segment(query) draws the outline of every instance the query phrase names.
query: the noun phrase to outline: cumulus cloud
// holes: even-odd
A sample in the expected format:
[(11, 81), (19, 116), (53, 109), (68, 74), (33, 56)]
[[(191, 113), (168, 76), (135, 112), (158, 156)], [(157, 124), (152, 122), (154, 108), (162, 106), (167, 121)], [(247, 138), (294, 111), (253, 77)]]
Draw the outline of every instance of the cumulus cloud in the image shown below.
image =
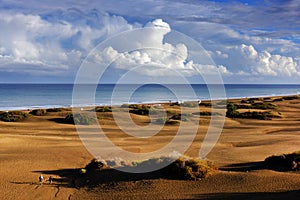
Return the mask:
[[(57, 74), (72, 70), (80, 65), (81, 61), (87, 54), (98, 42), (98, 40), (103, 40), (104, 38), (122, 31), (131, 29), (134, 26), (129, 24), (121, 17), (104, 14), (96, 19), (100, 20), (92, 24), (87, 22), (90, 18), (82, 18), (82, 13), (69, 13), (72, 11), (66, 11), (66, 13), (61, 13), (62, 16), (55, 15), (56, 19), (49, 15), (47, 20), (38, 15), (7, 12), (0, 12), (0, 19), (1, 34), (0, 41), (0, 71), (15, 71), (20, 73), (25, 72), (37, 74), (42, 74), (53, 73)], [(70, 21), (70, 15), (75, 15), (78, 19), (85, 20), (84, 23), (77, 21)], [(95, 23), (102, 24), (98, 28)]]
[[(270, 76), (287, 77), (296, 76), (300, 76), (299, 64), (300, 64), (298, 60), (293, 59), (292, 57), (284, 56), (277, 54), (272, 54), (266, 50), (259, 52), (251, 45), (247, 45), (243, 44), (236, 48), (241, 52), (245, 61), (244, 74), (261, 75)], [(243, 74), (243, 71), (238, 73)]]
[[(36, 74), (75, 74), (78, 67), (93, 47), (113, 35), (124, 31), (142, 27), (157, 28), (156, 32), (146, 31), (143, 37), (136, 38), (141, 48), (146, 45), (154, 45), (162, 49), (162, 51), (133, 51), (125, 53), (119, 49), (107, 48), (103, 55), (95, 55), (95, 59), (105, 61), (118, 56), (113, 67), (118, 70), (129, 70), (132, 65), (144, 65), (144, 75), (155, 76), (171, 76), (168, 69), (176, 69), (192, 77), (195, 73), (195, 68), (206, 73), (210, 72), (210, 68), (221, 72), (226, 77), (235, 77), (238, 81), (241, 77), (262, 76), (261, 80), (268, 77), (297, 77), (293, 79), (299, 82), (300, 60), (299, 32), (297, 28), (299, 24), (299, 12), (296, 12), (300, 5), (295, 1), (281, 1), (275, 2), (265, 1), (261, 4), (243, 4), (238, 2), (188, 1), (131, 1), (109, 1), (101, 2), (90, 0), (75, 3), (70, 0), (55, 2), (48, 0), (41, 2), (30, 0), (26, 1), (12, 0), (2, 2), (0, 6), (0, 71)], [(166, 35), (172, 30), (183, 32), (202, 44), (216, 64), (201, 63), (188, 59), (189, 49), (183, 44), (169, 44), (164, 41)], [(131, 45), (125, 40), (121, 45), (126, 46)], [(288, 79), (279, 79), (283, 82)]]
[(133, 70), (137, 67), (141, 67), (141, 70), (137, 71), (140, 75), (153, 77), (151, 76), (174, 76), (177, 72), (187, 77), (195, 75), (199, 75), (216, 74), (220, 72), (224, 74), (230, 74), (230, 73), (225, 66), (218, 66), (211, 64), (194, 62), (196, 61), (189, 57), (188, 47), (183, 43), (172, 44), (165, 41), (166, 35), (171, 32), (170, 25), (161, 19), (157, 19), (147, 23), (143, 29), (132, 33), (125, 38), (129, 41), (131, 46), (139, 48), (129, 51), (123, 52), (117, 49), (118, 45), (115, 47), (109, 46), (102, 50), (95, 51), (90, 55), (89, 62), (99, 63), (101, 66), (106, 67), (103, 63), (107, 63), (110, 67), (127, 71)]

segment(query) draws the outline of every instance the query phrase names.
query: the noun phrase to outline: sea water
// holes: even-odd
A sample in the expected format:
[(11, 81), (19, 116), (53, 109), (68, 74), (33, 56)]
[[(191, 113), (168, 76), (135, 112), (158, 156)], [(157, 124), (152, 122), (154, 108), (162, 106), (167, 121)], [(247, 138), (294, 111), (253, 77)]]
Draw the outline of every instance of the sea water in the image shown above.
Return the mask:
[[(81, 105), (74, 105), (72, 100), (73, 96), (73, 84), (0, 84), (0, 110), (4, 111), (9, 110), (20, 110), (40, 108), (70, 107), (75, 106), (113, 105), (120, 105), (126, 103), (151, 103), (162, 102), (189, 101), (217, 99), (247, 98), (254, 97), (275, 96), (300, 94), (300, 85), (283, 85), (255, 84), (248, 85), (244, 84), (234, 84), (216, 85), (208, 86), (204, 84), (184, 85), (167, 85), (149, 84), (141, 86), (135, 85), (125, 85), (103, 84), (96, 86), (90, 85), (86, 85), (87, 89), (82, 90), (82, 94), (81, 95), (82, 101)], [(93, 105), (89, 102), (85, 103), (84, 98), (90, 93), (89, 88), (95, 88), (95, 92), (93, 92), (94, 100)]]

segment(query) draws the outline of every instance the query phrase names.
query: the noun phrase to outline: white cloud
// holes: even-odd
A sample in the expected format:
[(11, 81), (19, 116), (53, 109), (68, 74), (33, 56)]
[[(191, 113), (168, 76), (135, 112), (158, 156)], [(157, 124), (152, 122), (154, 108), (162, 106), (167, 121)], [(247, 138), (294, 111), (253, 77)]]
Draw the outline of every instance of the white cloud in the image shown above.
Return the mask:
[[(80, 22), (79, 23), (66, 21), (69, 13), (64, 13), (65, 19), (61, 17), (57, 19), (47, 21), (38, 15), (7, 12), (0, 12), (0, 18), (0, 69), (2, 71), (16, 71), (20, 73), (25, 72), (37, 74), (39, 71), (44, 74), (49, 73), (62, 73), (78, 67), (81, 61), (87, 54), (98, 42), (104, 38), (122, 31), (132, 29), (133, 25), (128, 24), (126, 20), (119, 16), (112, 16), (104, 14), (95, 22), (102, 25), (98, 28), (87, 23), (88, 17), (81, 20), (86, 20), (84, 23)], [(75, 13), (78, 18), (81, 17), (79, 13)]]
[[(105, 67), (109, 65), (114, 68), (129, 71), (135, 70), (136, 67), (140, 67), (143, 69), (136, 72), (144, 76), (165, 76), (170, 77), (174, 76), (175, 70), (178, 73), (188, 77), (190, 76), (202, 74), (202, 75), (222, 73), (227, 75), (231, 74), (226, 67), (222, 65), (218, 66), (211, 64), (196, 63), (192, 58), (188, 58), (189, 54), (187, 46), (184, 43), (172, 44), (165, 42), (164, 37), (172, 31), (169, 25), (161, 19), (157, 19), (151, 22), (150, 22), (145, 25), (145, 30), (139, 30), (130, 34), (131, 38), (126, 37), (127, 41), (130, 42), (131, 46), (142, 47), (128, 53), (127, 51), (123, 52), (110, 46), (102, 50), (95, 50), (87, 62), (99, 63), (101, 67)], [(147, 30), (150, 26), (151, 30)], [(223, 53), (219, 52), (217, 53), (221, 54)]]
[[(212, 67), (228, 77), (235, 76), (237, 81), (242, 76), (261, 76), (262, 80), (266, 77), (281, 77), (284, 83), (286, 77), (299, 77), (300, 59), (299, 39), (298, 20), (299, 12), (295, 12), (297, 7), (294, 1), (287, 3), (274, 3), (273, 8), (285, 8), (286, 12), (272, 11), (267, 7), (262, 7), (258, 5), (247, 5), (229, 2), (222, 3), (207, 1), (175, 1), (171, 3), (167, 1), (115, 1), (99, 2), (91, 0), (83, 1), (75, 3), (69, 0), (54, 3), (48, 0), (41, 2), (30, 0), (25, 2), (18, 0), (4, 1), (0, 7), (0, 71), (7, 71), (45, 73), (75, 73), (82, 60), (95, 45), (112, 35), (135, 28), (141, 27), (140, 23), (146, 24), (145, 27), (155, 27), (159, 29), (153, 33), (147, 33), (145, 37), (139, 37), (140, 47), (154, 44), (163, 51), (136, 51), (124, 54), (117, 49), (107, 49), (107, 56), (95, 55), (98, 60), (119, 56), (124, 57), (115, 62), (115, 69), (130, 70), (130, 64), (141, 64), (145, 66), (145, 73), (152, 75), (156, 73), (163, 76), (171, 74), (164, 72), (171, 68), (183, 71), (188, 75), (193, 75), (193, 66), (187, 58), (187, 50), (185, 45), (179, 44), (169, 44), (162, 42), (164, 38), (172, 29), (183, 32), (202, 44), (209, 53), (216, 64), (206, 68)], [(264, 29), (264, 26), (272, 24), (273, 30)], [(202, 65), (203, 72), (210, 72)], [(128, 46), (127, 41), (119, 45)], [(152, 20), (159, 17), (164, 19)]]
[(274, 76), (283, 77), (300, 76), (299, 61), (292, 58), (293, 57), (278, 55), (280, 54), (272, 54), (267, 51), (263, 51), (259, 52), (251, 45), (247, 45), (243, 44), (236, 48), (238, 49), (237, 55), (239, 54), (243, 56), (240, 58), (240, 62), (244, 61), (244, 72), (239, 71), (238, 74), (249, 74), (262, 76)]

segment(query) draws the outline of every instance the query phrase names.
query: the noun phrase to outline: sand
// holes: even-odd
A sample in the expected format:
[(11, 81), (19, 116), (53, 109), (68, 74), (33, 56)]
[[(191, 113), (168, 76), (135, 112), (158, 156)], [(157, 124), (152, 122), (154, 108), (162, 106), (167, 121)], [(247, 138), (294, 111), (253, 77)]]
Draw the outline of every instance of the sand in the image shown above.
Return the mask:
[[(133, 199), (137, 198), (146, 199), (181, 199), (185, 198), (208, 199), (268, 199), (297, 198), (300, 194), (300, 174), (296, 172), (278, 172), (263, 168), (260, 164), (267, 156), (300, 150), (300, 99), (275, 102), (278, 107), (275, 112), (280, 112), (284, 117), (270, 120), (238, 119), (231, 119), (227, 118), (221, 136), (213, 149), (207, 157), (219, 167), (218, 171), (208, 178), (197, 181), (172, 180), (164, 179), (146, 179), (121, 181), (115, 180), (101, 184), (93, 188), (75, 188), (71, 186), (70, 181), (64, 179), (64, 174), (75, 169), (84, 167), (93, 157), (86, 149), (79, 138), (74, 125), (59, 123), (60, 119), (67, 113), (51, 113), (44, 116), (32, 116), (21, 122), (0, 122), (0, 175), (1, 179), (0, 186), (0, 199), (118, 199), (122, 198)], [(101, 123), (108, 137), (116, 144), (129, 151), (136, 152), (147, 152), (159, 148), (170, 141), (177, 126), (169, 126), (163, 129), (158, 138), (154, 138), (148, 142), (144, 139), (134, 140), (123, 135), (110, 118), (110, 114), (105, 113), (101, 119)], [(192, 156), (196, 156), (203, 140), (203, 134), (207, 128), (210, 116), (201, 116), (201, 127), (193, 144), (186, 153)], [(150, 121), (148, 117), (132, 115), (137, 124), (142, 125)], [(39, 174), (43, 174), (45, 181), (41, 186), (38, 182)], [(51, 176), (55, 179), (51, 185), (47, 180)], [(201, 107), (202, 111), (208, 108)]]

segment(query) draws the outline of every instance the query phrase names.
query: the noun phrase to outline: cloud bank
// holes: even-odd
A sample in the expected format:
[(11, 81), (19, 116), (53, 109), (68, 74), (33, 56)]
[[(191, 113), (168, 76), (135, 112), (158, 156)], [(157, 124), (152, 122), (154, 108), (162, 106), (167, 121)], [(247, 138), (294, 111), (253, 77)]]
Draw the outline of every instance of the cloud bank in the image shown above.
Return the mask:
[[(161, 45), (166, 48), (165, 54), (156, 55), (152, 52), (140, 51), (123, 54), (113, 49), (107, 49), (107, 53), (116, 54), (124, 59), (117, 60), (114, 67), (117, 70), (128, 70), (131, 64), (143, 64), (145, 68), (145, 74), (152, 76), (164, 76), (171, 75), (165, 72), (170, 68), (180, 70), (187, 75), (193, 77), (195, 68), (209, 74), (210, 69), (218, 69), (222, 74), (226, 83), (252, 83), (263, 82), (286, 83), (299, 83), (300, 69), (300, 54), (299, 13), (300, 4), (296, 1), (243, 1), (248, 3), (208, 1), (119, 1), (97, 1), (89, 0), (82, 2), (64, 1), (56, 2), (48, 1), (38, 2), (33, 0), (25, 1), (13, 0), (11, 1), (2, 1), (0, 8), (0, 80), (7, 80), (10, 74), (15, 80), (17, 74), (21, 76), (25, 74), (33, 78), (41, 76), (47, 77), (54, 82), (61, 76), (66, 76), (66, 81), (72, 82), (79, 66), (89, 53), (95, 46), (109, 37), (119, 33), (137, 28), (156, 26), (161, 28), (165, 31), (160, 34), (147, 35), (147, 38), (140, 38), (141, 41), (147, 41)], [(205, 48), (216, 64), (211, 65), (200, 63), (187, 59), (188, 55), (184, 45), (169, 45), (162, 42), (170, 30), (177, 30), (193, 38)], [(180, 57), (169, 56), (166, 52), (172, 52)]]

